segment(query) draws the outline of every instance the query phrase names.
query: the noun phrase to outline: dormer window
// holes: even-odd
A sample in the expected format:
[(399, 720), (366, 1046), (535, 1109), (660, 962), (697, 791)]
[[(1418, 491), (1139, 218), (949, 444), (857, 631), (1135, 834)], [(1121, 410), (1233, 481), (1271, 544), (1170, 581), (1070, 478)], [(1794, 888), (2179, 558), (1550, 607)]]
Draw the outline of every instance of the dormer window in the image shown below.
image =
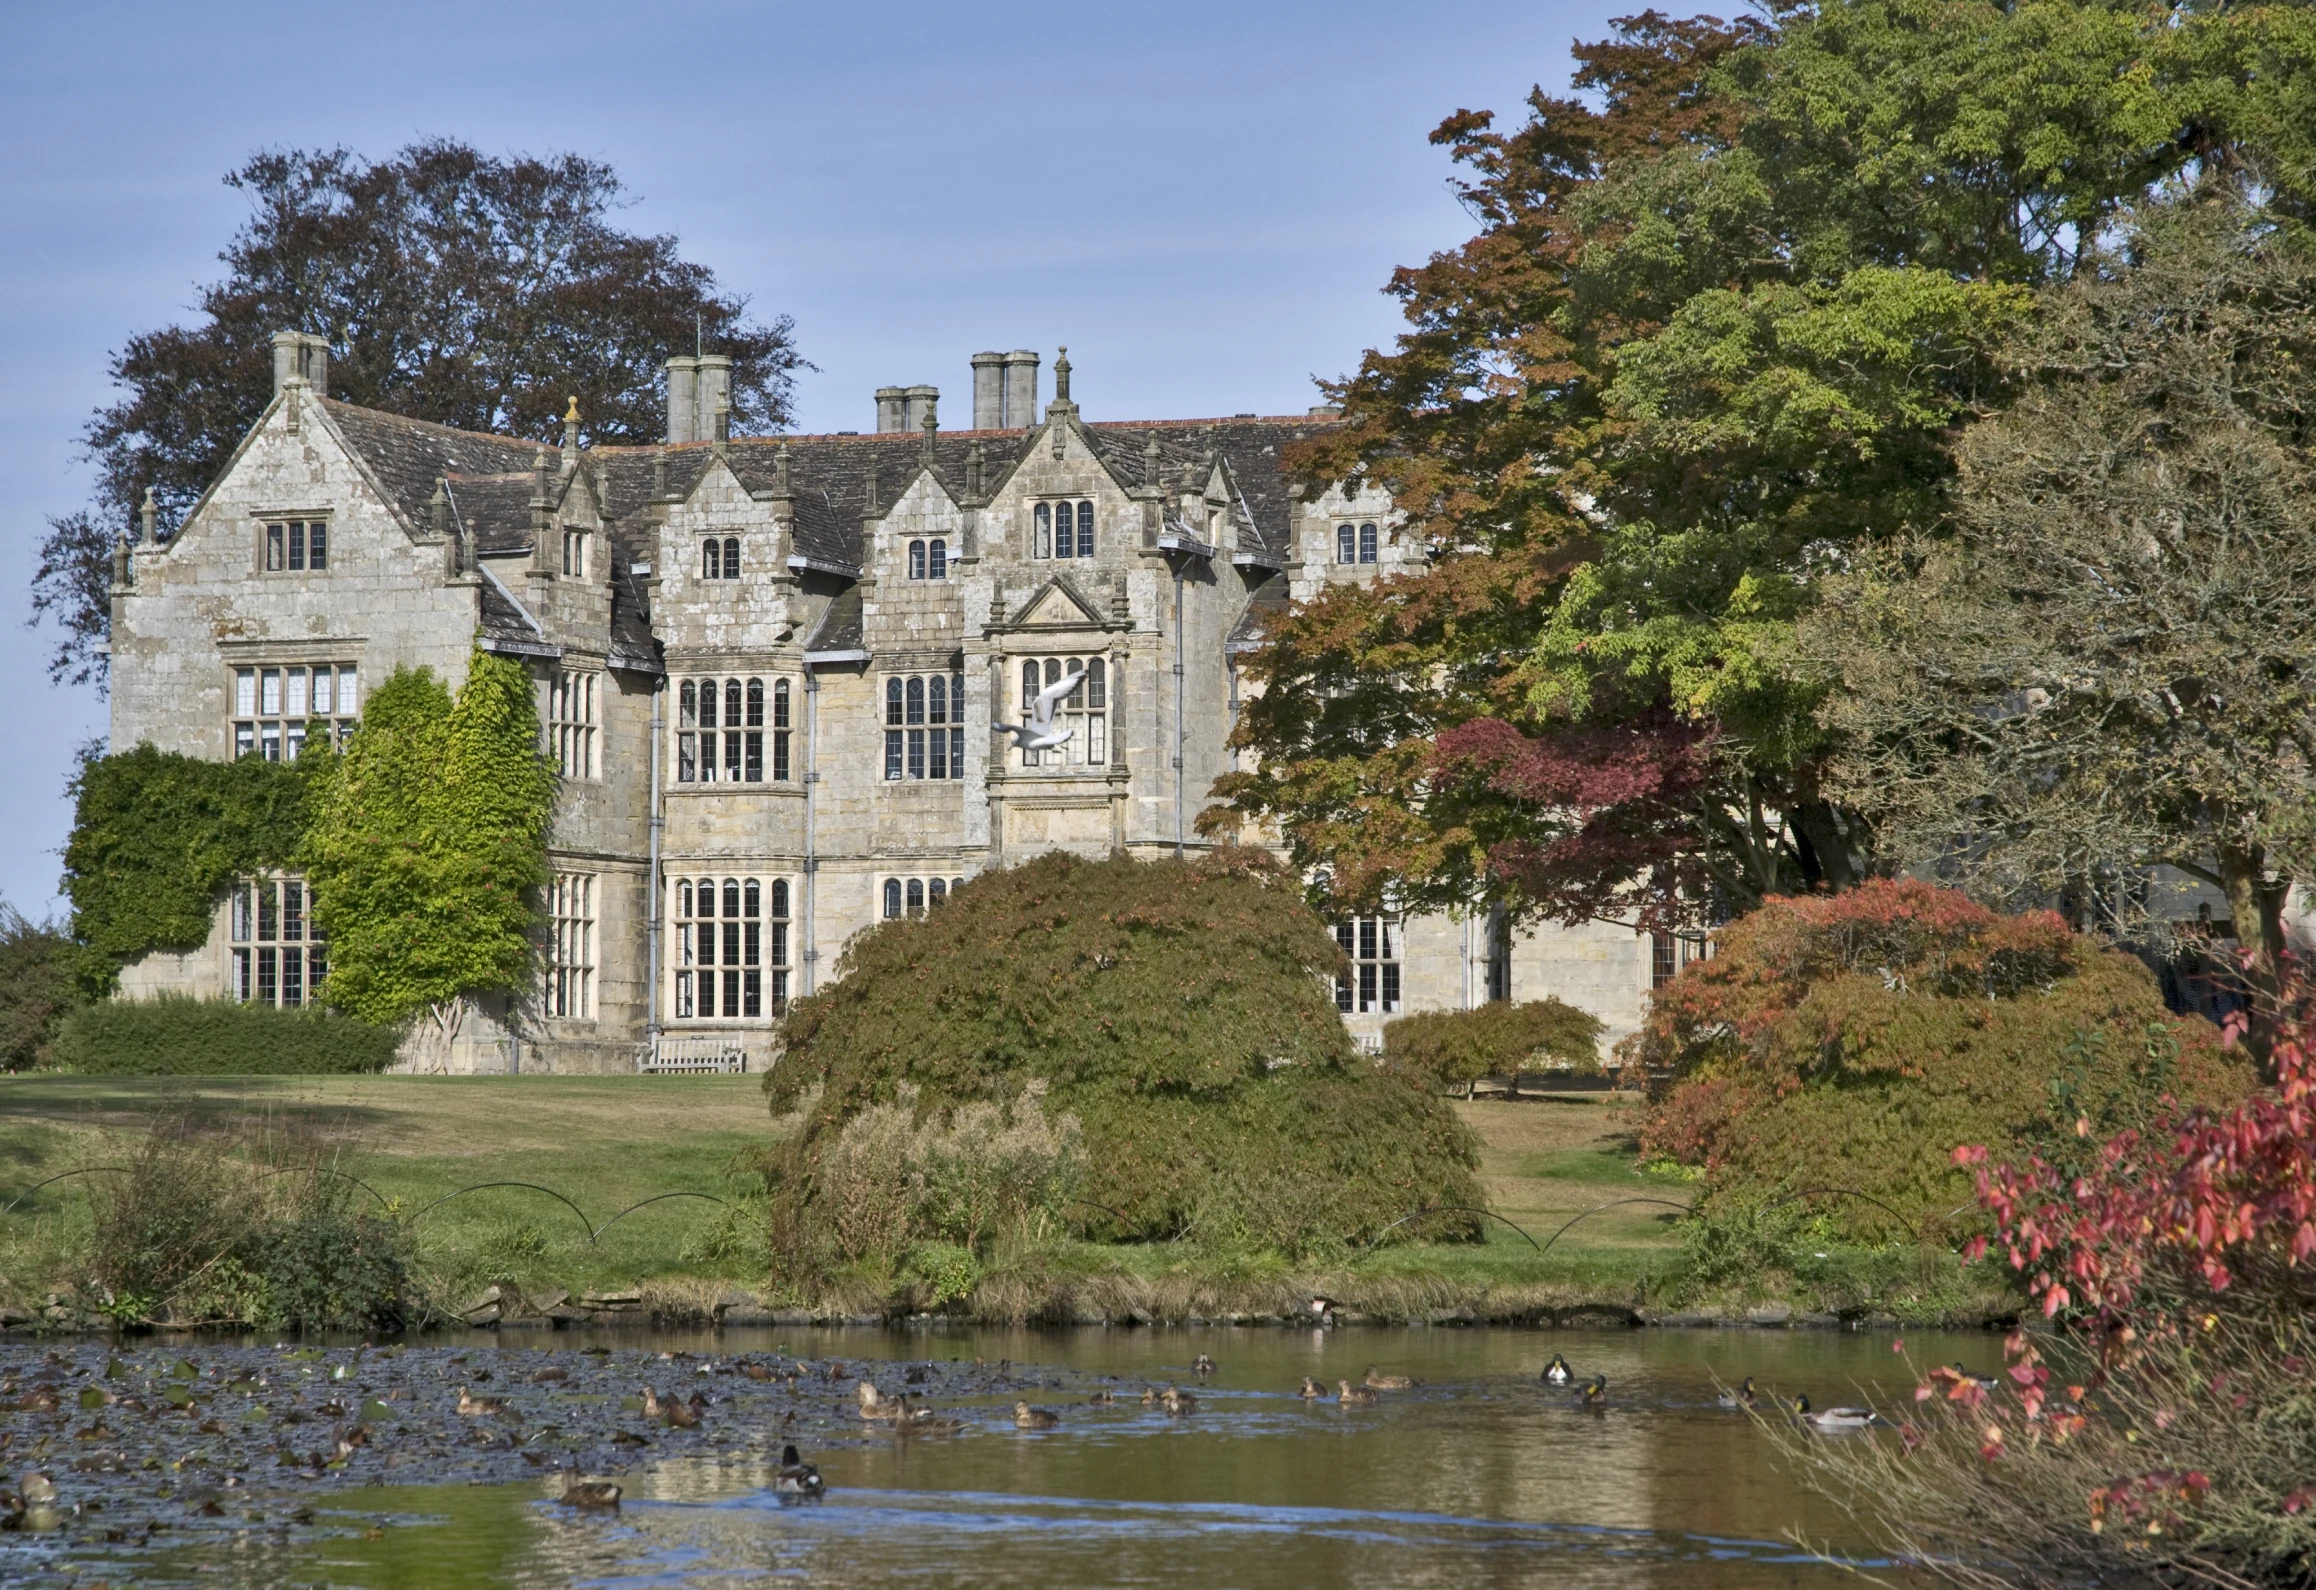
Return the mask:
[(322, 520), (288, 520), (264, 525), (264, 569), (268, 572), (322, 572), (328, 569), (328, 524)]
[(908, 579), (916, 580), (945, 580), (947, 576), (948, 558), (946, 541), (942, 537), (929, 540), (913, 540), (908, 543), (907, 554)]
[(1091, 501), (1036, 503), (1032, 516), (1032, 556), (1039, 559), (1092, 558), (1095, 549), (1094, 507)]
[(1373, 523), (1345, 523), (1337, 526), (1336, 563), (1341, 564), (1375, 564), (1378, 560), (1378, 526)]
[(562, 539), (562, 575), (584, 579), (587, 575), (588, 545), (589, 538), (585, 531), (565, 528)]
[(711, 537), (702, 542), (701, 573), (704, 580), (736, 580), (740, 578), (740, 544), (738, 536), (718, 538)]

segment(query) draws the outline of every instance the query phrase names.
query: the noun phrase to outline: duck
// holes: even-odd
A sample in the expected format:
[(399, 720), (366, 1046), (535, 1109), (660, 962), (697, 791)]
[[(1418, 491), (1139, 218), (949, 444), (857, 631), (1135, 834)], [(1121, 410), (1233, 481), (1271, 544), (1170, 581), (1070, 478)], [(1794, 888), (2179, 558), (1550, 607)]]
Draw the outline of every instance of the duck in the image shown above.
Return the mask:
[(1086, 1405), (1091, 1407), (1106, 1408), (1115, 1406), (1116, 1400), (1114, 1394), (1106, 1390), (1098, 1390), (1087, 1398)]
[(616, 1511), (620, 1505), (622, 1489), (618, 1484), (606, 1481), (569, 1482), (557, 1500), (559, 1504), (587, 1511)]
[(469, 1387), (461, 1386), (456, 1412), (462, 1417), (484, 1417), (504, 1415), (508, 1410), (508, 1405), (504, 1399), (473, 1396)]
[(959, 1434), (966, 1429), (965, 1422), (957, 1418), (937, 1415), (931, 1408), (913, 1409), (895, 1424), (895, 1436), (925, 1435), (936, 1436)]
[(1580, 1405), (1590, 1407), (1601, 1407), (1605, 1405), (1607, 1383), (1604, 1375), (1595, 1374), (1579, 1389), (1578, 1398)]
[(1555, 1353), (1543, 1370), (1540, 1377), (1544, 1382), (1554, 1385), (1571, 1385), (1575, 1378), (1572, 1369), (1561, 1354)]
[(651, 1420), (659, 1420), (665, 1417), (665, 1407), (654, 1388), (646, 1384), (641, 1388), (642, 1410), (643, 1416)]
[(753, 1362), (744, 1362), (739, 1367), (741, 1373), (746, 1377), (759, 1382), (770, 1381), (773, 1377), (773, 1371), (766, 1366)]
[(1335, 1314), (1339, 1306), (1336, 1301), (1324, 1295), (1313, 1294), (1308, 1301), (1308, 1309), (1316, 1325), (1321, 1329), (1330, 1328), (1335, 1322)]
[(1168, 1415), (1181, 1416), (1195, 1412), (1198, 1402), (1196, 1395), (1179, 1391), (1176, 1387), (1169, 1385), (1161, 1397), (1161, 1406)]
[(699, 1424), (704, 1403), (696, 1401), (688, 1403), (670, 1396), (664, 1405), (666, 1423), (671, 1427), (685, 1429), (694, 1428)]
[(858, 1382), (856, 1392), (859, 1415), (864, 1420), (895, 1421), (906, 1417), (906, 1398), (899, 1401), (886, 1400), (871, 1381), (864, 1378)]
[(1405, 1376), (1380, 1374), (1374, 1366), (1368, 1366), (1364, 1376), (1364, 1384), (1367, 1388), (1379, 1391), (1390, 1390), (1408, 1390), (1422, 1384), (1421, 1380)]
[(1379, 1395), (1376, 1391), (1363, 1387), (1353, 1387), (1346, 1379), (1338, 1382), (1338, 1402), (1346, 1406), (1357, 1406), (1373, 1404), (1379, 1400)]
[(1209, 1380), (1216, 1372), (1216, 1364), (1207, 1354), (1201, 1353), (1196, 1356), (1192, 1367), (1194, 1375), (1201, 1381)]
[(1813, 1409), (1806, 1395), (1795, 1396), (1789, 1407), (1798, 1420), (1821, 1430), (1855, 1429), (1868, 1427), (1878, 1422), (1878, 1416), (1870, 1409), (1851, 1407), (1838, 1407), (1820, 1410)]
[(1302, 1399), (1308, 1401), (1325, 1398), (1326, 1392), (1312, 1377), (1304, 1376), (1299, 1394)]
[(1156, 1406), (1160, 1400), (1160, 1393), (1155, 1387), (1146, 1387), (1140, 1398), (1140, 1402), (1143, 1407), (1147, 1408)]
[(1967, 1370), (1961, 1361), (1957, 1360), (1950, 1365), (1951, 1370), (1962, 1379), (1974, 1385), (1981, 1391), (1991, 1393), (1999, 1388), (2000, 1382), (1997, 1376), (1980, 1374)]
[(1724, 1387), (1718, 1392), (1717, 1401), (1719, 1406), (1732, 1409), (1753, 1407), (1758, 1399), (1753, 1377), (1747, 1376), (1739, 1387), (1733, 1389)]
[(825, 1485), (816, 1467), (802, 1462), (797, 1447), (790, 1443), (782, 1448), (781, 1468), (775, 1474), (773, 1488), (778, 1494), (817, 1498), (825, 1492)]
[(1024, 1401), (1017, 1401), (1014, 1411), (1014, 1422), (1017, 1428), (1038, 1430), (1055, 1428), (1060, 1422), (1059, 1415), (1052, 1410), (1034, 1407)]

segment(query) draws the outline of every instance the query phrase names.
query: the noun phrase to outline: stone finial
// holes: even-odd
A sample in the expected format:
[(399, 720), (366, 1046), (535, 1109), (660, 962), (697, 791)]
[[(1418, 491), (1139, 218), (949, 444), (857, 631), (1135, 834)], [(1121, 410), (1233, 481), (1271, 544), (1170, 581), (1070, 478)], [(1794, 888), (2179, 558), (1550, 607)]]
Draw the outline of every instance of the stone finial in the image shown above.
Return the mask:
[(718, 401), (714, 408), (713, 417), (712, 440), (719, 449), (730, 441), (731, 406), (728, 401)]
[(928, 398), (925, 404), (922, 431), (922, 444), (921, 451), (923, 462), (928, 469), (936, 469), (936, 445), (938, 434), (937, 399)]
[(139, 525), (139, 544), (148, 546), (157, 545), (157, 516), (158, 510), (155, 489), (149, 484), (144, 492), (138, 515)]
[(1066, 404), (1071, 403), (1071, 366), (1067, 358), (1067, 346), (1061, 344), (1054, 369), (1055, 389), (1055, 402)]
[(966, 492), (969, 497), (978, 500), (984, 495), (985, 459), (982, 444), (977, 440), (969, 444), (966, 460)]
[(112, 583), (117, 588), (124, 588), (130, 583), (130, 543), (124, 531), (117, 536), (112, 552)]
[(450, 533), (450, 504), (446, 478), (440, 476), (429, 504), (432, 533), (438, 537), (447, 537)]
[(652, 469), (652, 493), (655, 500), (664, 500), (669, 494), (666, 448), (662, 446), (654, 449)]
[(550, 491), (551, 465), (549, 453), (543, 445), (535, 449), (532, 467), (534, 478), (531, 506), (535, 509), (544, 510), (550, 506), (552, 500)]
[(572, 395), (568, 401), (568, 406), (562, 422), (563, 426), (562, 448), (567, 459), (574, 459), (579, 449), (580, 414), (576, 396)]
[(1155, 491), (1162, 490), (1163, 457), (1157, 434), (1153, 431), (1148, 437), (1144, 453), (1144, 463), (1142, 483), (1146, 490)]
[(868, 460), (864, 480), (864, 516), (875, 516), (879, 510), (879, 492), (877, 463), (873, 450)]
[(787, 442), (781, 442), (776, 451), (775, 458), (774, 495), (780, 498), (789, 498), (793, 496), (790, 452)]

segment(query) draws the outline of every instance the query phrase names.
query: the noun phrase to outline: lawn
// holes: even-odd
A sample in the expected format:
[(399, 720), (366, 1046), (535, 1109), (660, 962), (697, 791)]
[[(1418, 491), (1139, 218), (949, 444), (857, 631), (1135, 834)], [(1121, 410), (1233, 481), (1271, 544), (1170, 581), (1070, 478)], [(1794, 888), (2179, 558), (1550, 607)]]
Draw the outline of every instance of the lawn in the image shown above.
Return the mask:
[[(399, 1212), (417, 1214), (422, 1250), (451, 1274), (549, 1278), (573, 1290), (619, 1288), (683, 1278), (754, 1280), (744, 1254), (732, 1250), (724, 1208), (699, 1198), (667, 1198), (624, 1216), (591, 1243), (587, 1232), (641, 1201), (677, 1191), (736, 1201), (755, 1185), (735, 1161), (766, 1141), (768, 1120), (756, 1077), (384, 1077), (168, 1079), (25, 1075), (0, 1078), (0, 1203), (58, 1171), (113, 1162), (155, 1117), (184, 1116), (197, 1129), (223, 1132), (259, 1121), (319, 1133), (333, 1146), (340, 1169)], [(1685, 1188), (1639, 1175), (1631, 1148), (1629, 1106), (1593, 1095), (1455, 1105), (1485, 1143), (1481, 1177), (1492, 1208), (1529, 1235), (1492, 1220), (1486, 1244), (1407, 1244), (1358, 1266), (1398, 1276), (1422, 1272), (1465, 1286), (1559, 1282), (1626, 1296), (1639, 1272), (1671, 1253), (1670, 1208), (1643, 1204), (1605, 1210), (1569, 1228), (1540, 1260), (1534, 1248), (1583, 1211), (1621, 1198), (1685, 1198)], [(35, 1192), (0, 1222), (0, 1260), (18, 1296), (51, 1283), (57, 1253), (87, 1219), (86, 1178), (73, 1178)], [(1183, 1254), (1161, 1247), (1116, 1252), (1123, 1266), (1142, 1274), (1183, 1262)], [(502, 1187), (448, 1196), (481, 1182), (527, 1182), (564, 1195), (575, 1209), (532, 1188)]]

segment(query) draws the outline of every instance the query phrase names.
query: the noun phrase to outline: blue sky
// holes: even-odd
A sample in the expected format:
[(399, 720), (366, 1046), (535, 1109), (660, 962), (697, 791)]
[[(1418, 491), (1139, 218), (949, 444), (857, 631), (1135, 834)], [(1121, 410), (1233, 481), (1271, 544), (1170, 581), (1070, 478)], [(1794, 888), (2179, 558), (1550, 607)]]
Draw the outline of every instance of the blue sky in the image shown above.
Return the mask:
[(966, 400), (972, 351), (1069, 345), (1076, 398), (1092, 420), (1300, 411), (1316, 399), (1311, 378), (1343, 372), (1398, 325), (1388, 274), (1471, 233), (1426, 132), (1459, 106), (1515, 115), (1529, 86), (1564, 87), (1571, 39), (1599, 36), (1616, 5), (1433, 0), (1421, 4), (887, 5), (490, 6), (481, 4), (47, 5), (0, 4), (0, 532), (9, 595), (0, 625), (7, 777), (0, 787), (0, 897), (37, 918), (61, 907), (54, 894), (70, 812), (62, 794), (74, 748), (104, 728), (96, 692), (46, 684), (47, 636), (22, 627), (43, 520), (80, 504), (88, 479), (74, 440), (90, 409), (107, 400), (106, 357), (132, 332), (184, 318), (245, 208), (217, 179), (257, 148), (343, 145), (373, 156), (436, 134), (502, 153), (573, 150), (613, 163), (629, 185), (631, 228), (669, 234), (765, 314), (790, 313), (812, 372), (798, 389), (802, 429), (872, 428), (875, 386), (932, 382), (954, 413)]

